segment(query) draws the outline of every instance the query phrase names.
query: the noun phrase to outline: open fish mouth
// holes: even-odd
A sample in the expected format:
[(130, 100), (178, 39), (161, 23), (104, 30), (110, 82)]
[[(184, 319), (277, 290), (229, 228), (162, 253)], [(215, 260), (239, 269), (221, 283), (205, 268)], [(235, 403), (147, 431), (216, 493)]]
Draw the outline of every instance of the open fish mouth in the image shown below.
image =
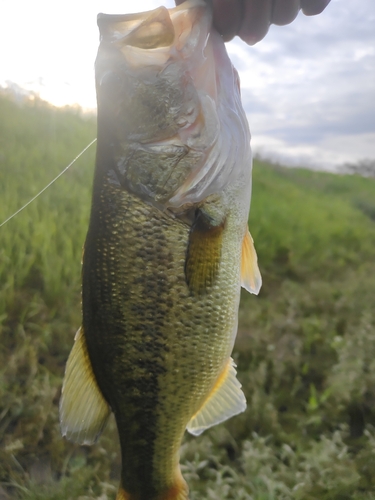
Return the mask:
[[(203, 86), (215, 100), (217, 91), (207, 74), (212, 75), (212, 70), (209, 66), (210, 57), (206, 52), (212, 18), (212, 14), (203, 0), (188, 0), (176, 8), (168, 9), (163, 6), (151, 11), (134, 14), (118, 15), (98, 14), (97, 21), (100, 33), (101, 49), (104, 55), (96, 60), (97, 69), (100, 74), (100, 62), (108, 56), (107, 63), (115, 60), (118, 66), (126, 67), (127, 73), (138, 74), (137, 69), (141, 70), (140, 79), (145, 79), (145, 74), (149, 65), (165, 73), (170, 73), (169, 80), (176, 72), (175, 67), (167, 68), (178, 61), (178, 67), (184, 66), (184, 71), (194, 82), (195, 87), (202, 87), (202, 77), (208, 81)], [(180, 116), (177, 122), (180, 128), (188, 129), (192, 132), (191, 126), (197, 121), (203, 121), (192, 104), (186, 111), (185, 116)], [(186, 82), (181, 80), (180, 84), (184, 86)], [(107, 64), (112, 71), (115, 64), (111, 66)]]
[(168, 9), (162, 6), (154, 10), (137, 14), (115, 15), (99, 14), (97, 20), (100, 32), (101, 42), (106, 42), (116, 45), (122, 52), (128, 63), (135, 67), (150, 64), (165, 64), (170, 56), (172, 47), (178, 51), (184, 50), (186, 58), (190, 56), (192, 52), (198, 45), (202, 46), (202, 37), (207, 38), (211, 22), (211, 14), (202, 1), (194, 2), (194, 8), (190, 8), (192, 3), (188, 1), (173, 9)]
[(179, 6), (169, 10), (164, 7), (138, 14), (118, 15), (99, 14), (98, 21), (101, 41), (96, 64), (98, 108), (112, 142), (116, 175), (123, 186), (156, 205), (174, 209), (200, 202), (210, 195), (219, 192), (232, 182), (244, 175), (251, 161), (250, 138), (246, 117), (241, 105), (238, 74), (231, 64), (223, 41), (218, 33), (211, 29), (212, 13), (203, 0), (189, 0)]

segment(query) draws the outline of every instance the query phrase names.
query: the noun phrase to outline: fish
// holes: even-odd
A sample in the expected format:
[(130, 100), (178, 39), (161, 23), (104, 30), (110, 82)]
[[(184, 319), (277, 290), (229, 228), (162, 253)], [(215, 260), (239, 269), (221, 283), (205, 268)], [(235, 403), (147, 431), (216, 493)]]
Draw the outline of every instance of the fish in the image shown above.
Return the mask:
[(96, 442), (112, 412), (117, 424), (121, 450), (121, 478), (116, 500), (188, 500), (188, 487), (181, 473), (179, 451), (185, 431), (197, 436), (207, 429), (246, 410), (246, 403), (231, 355), (237, 331), (241, 285), (252, 293), (259, 293), (261, 281), (254, 244), (248, 229), (252, 168), (249, 127), (241, 102), (238, 73), (231, 64), (221, 37), (212, 27), (212, 11), (204, 0), (190, 0), (172, 9), (162, 7), (139, 14), (112, 15), (98, 14), (100, 41), (95, 67), (98, 111), (97, 147), (90, 220), (84, 247), (82, 266), (82, 322), (67, 362), (60, 401), (60, 423), (63, 437), (84, 445)]

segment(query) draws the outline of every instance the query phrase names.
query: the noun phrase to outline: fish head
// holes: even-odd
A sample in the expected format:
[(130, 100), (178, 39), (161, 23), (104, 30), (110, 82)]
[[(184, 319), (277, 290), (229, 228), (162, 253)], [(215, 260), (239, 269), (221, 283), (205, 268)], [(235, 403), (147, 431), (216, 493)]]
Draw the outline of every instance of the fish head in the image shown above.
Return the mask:
[(226, 184), (238, 159), (238, 152), (231, 142), (238, 128), (247, 130), (247, 123), (240, 105), (238, 75), (228, 59), (222, 39), (212, 28), (212, 11), (204, 0), (189, 0), (172, 10), (164, 7), (138, 14), (116, 15), (99, 14), (98, 21), (101, 41), (96, 62), (96, 79), (98, 110), (98, 134), (111, 144), (116, 174), (123, 186), (151, 200), (169, 207), (177, 207), (198, 202), (220, 189)]
[[(202, 47), (207, 37), (211, 22), (210, 13), (205, 7), (203, 2), (188, 2), (188, 8), (179, 7), (169, 10), (164, 7), (140, 14), (117, 15), (98, 14), (98, 23), (100, 30), (101, 42), (96, 63), (96, 78), (98, 102), (98, 109), (106, 115), (117, 118), (114, 127), (115, 133), (122, 142), (133, 142), (148, 143), (167, 139), (177, 134), (180, 128), (196, 120), (200, 110), (200, 103), (196, 89), (188, 71), (188, 66), (200, 65), (198, 60), (203, 58)], [(201, 54), (195, 53), (200, 48)]]

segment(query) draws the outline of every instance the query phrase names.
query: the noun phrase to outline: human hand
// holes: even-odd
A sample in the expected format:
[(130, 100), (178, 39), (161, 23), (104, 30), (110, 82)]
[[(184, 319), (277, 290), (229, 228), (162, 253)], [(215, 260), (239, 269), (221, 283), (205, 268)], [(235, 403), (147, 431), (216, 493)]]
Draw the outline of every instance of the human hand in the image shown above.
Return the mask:
[[(236, 35), (240, 36), (247, 44), (252, 45), (258, 42), (267, 34), (270, 24), (282, 26), (291, 23), (296, 17), (300, 9), (306, 16), (320, 14), (326, 7), (331, 0), (211, 0), (213, 7), (213, 22), (216, 29), (223, 37), (225, 41), (229, 41)], [(185, 0), (176, 0), (176, 5), (180, 4)]]

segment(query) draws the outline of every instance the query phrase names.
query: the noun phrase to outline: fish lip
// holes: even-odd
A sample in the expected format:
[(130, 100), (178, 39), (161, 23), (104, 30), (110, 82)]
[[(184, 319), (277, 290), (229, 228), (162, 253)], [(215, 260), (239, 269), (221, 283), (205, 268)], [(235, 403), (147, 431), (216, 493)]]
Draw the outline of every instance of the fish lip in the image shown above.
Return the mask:
[(136, 19), (140, 18), (138, 13), (134, 14), (114, 14), (98, 13), (97, 18), (97, 23), (99, 27), (99, 29), (102, 27), (104, 22), (122, 22), (127, 20), (131, 20), (132, 18)]
[(185, 43), (186, 33), (185, 27), (187, 18), (193, 16), (194, 21), (186, 24), (194, 25), (201, 16), (208, 16), (210, 20), (207, 24), (207, 35), (212, 17), (211, 10), (208, 10), (205, 0), (188, 0), (173, 8), (168, 9), (163, 6), (151, 10), (138, 13), (124, 14), (111, 14), (99, 13), (97, 16), (97, 23), (100, 34), (100, 41), (112, 43), (120, 42), (123, 45), (133, 46), (138, 33), (141, 32), (141, 38), (145, 36), (145, 31), (149, 37), (160, 38), (160, 43), (152, 47), (142, 46), (135, 43), (135, 47), (146, 49), (151, 48), (166, 48)]
[[(169, 11), (166, 7), (162, 6), (155, 9), (138, 13), (126, 14), (109, 14), (99, 13), (97, 16), (97, 23), (100, 34), (100, 41), (114, 42), (119, 41), (124, 41), (145, 24), (154, 21), (158, 22), (168, 21), (171, 23)], [(164, 31), (167, 29), (164, 25), (163, 27)]]
[(132, 14), (114, 14), (98, 13), (97, 18), (97, 23), (99, 30), (101, 39), (109, 37), (112, 38), (111, 35), (112, 31), (110, 26), (116, 23), (121, 23), (134, 21), (135, 22), (137, 21), (142, 22), (142, 19), (146, 13), (151, 15), (155, 10), (145, 12)]

